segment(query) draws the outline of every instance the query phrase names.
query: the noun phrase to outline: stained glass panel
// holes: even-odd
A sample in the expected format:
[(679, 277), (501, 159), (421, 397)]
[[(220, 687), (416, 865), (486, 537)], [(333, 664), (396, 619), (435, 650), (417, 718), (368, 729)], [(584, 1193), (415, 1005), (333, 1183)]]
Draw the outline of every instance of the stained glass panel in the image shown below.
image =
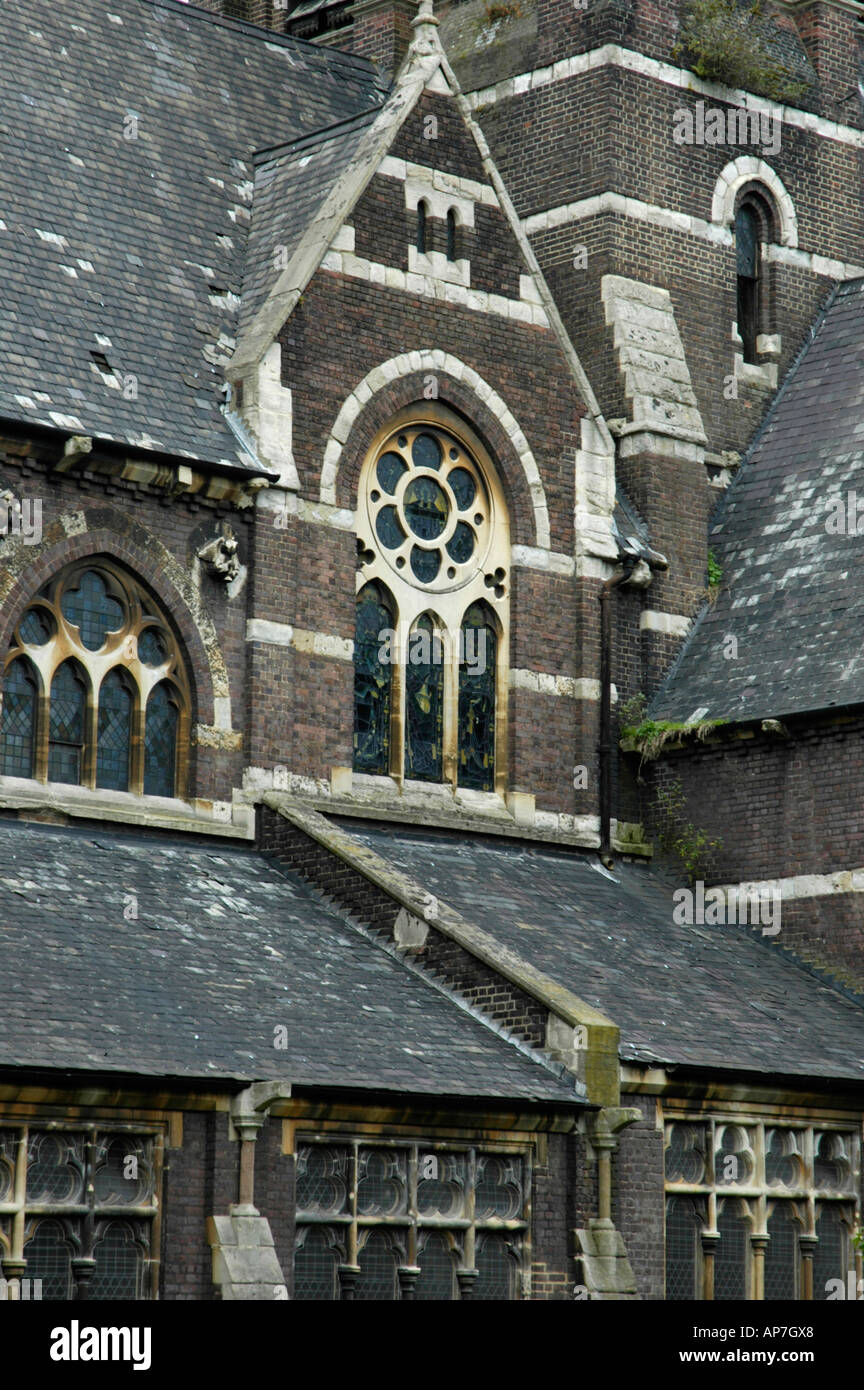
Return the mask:
[[(449, 503), (445, 492), (436, 480), (427, 476), (414, 476), (406, 488), (403, 500), (404, 513), (411, 529), (421, 540), (430, 541), (437, 539), (445, 529), (449, 512)], [(419, 436), (414, 445), (415, 456), (419, 440), (429, 436)]]
[(383, 601), (383, 594), (376, 585), (369, 585), (362, 591), (357, 605), (354, 656), (354, 770), (361, 772), (386, 774), (389, 770), (391, 694), (392, 686), (392, 664), (380, 658), (385, 634), (392, 629), (392, 616)]
[(18, 632), (22, 641), (33, 646), (42, 646), (48, 641), (54, 631), (54, 625), (50, 617), (42, 608), (31, 608), (25, 615), (19, 625)]
[(63, 1238), (63, 1233), (59, 1223), (45, 1220), (39, 1223), (32, 1238), (24, 1245), (24, 1254), (26, 1261), (25, 1277), (31, 1280), (42, 1279), (42, 1301), (65, 1301), (71, 1299), (72, 1291), (71, 1251)]
[(28, 1201), (39, 1203), (77, 1202), (83, 1199), (84, 1177), (84, 1156), (83, 1139), (81, 1135), (56, 1134), (51, 1132), (31, 1132), (28, 1150), (27, 1191)]
[(474, 534), (470, 526), (460, 521), (456, 527), (454, 533), (446, 547), (448, 554), (458, 564), (466, 563), (470, 559), (474, 549)]
[(132, 712), (132, 695), (120, 671), (115, 668), (107, 675), (100, 688), (99, 699), (97, 753), (97, 786), (116, 790), (127, 791), (129, 787), (129, 764)]
[(132, 1137), (118, 1137), (111, 1138), (96, 1150), (94, 1182), (95, 1201), (101, 1205), (134, 1205), (144, 1200), (147, 1194), (150, 1165), (147, 1154), (142, 1143)]
[(86, 708), (86, 686), (74, 663), (67, 661), (56, 672), (52, 683), (50, 701), (48, 780), (54, 782), (80, 784)]
[(476, 486), (472, 475), (465, 468), (456, 468), (449, 473), (447, 480), (453, 492), (460, 510), (465, 510), (472, 504), (476, 495)]
[(107, 587), (101, 576), (94, 571), (86, 571), (78, 580), (77, 587), (68, 589), (62, 599), (62, 611), (68, 622), (78, 628), (83, 645), (91, 651), (97, 651), (103, 646), (108, 633), (117, 631), (124, 626), (124, 607), (108, 593)]
[(412, 459), (415, 466), (420, 468), (439, 469), (442, 457), (441, 447), (438, 441), (433, 435), (426, 433), (421, 433), (416, 436), (412, 448)]
[(154, 690), (149, 698), (146, 711), (144, 745), (144, 795), (173, 797), (175, 792), (176, 751), (178, 723), (178, 709), (169, 684), (163, 681)]
[(755, 278), (757, 274), (758, 239), (759, 235), (756, 215), (751, 207), (744, 205), (736, 213), (735, 224), (737, 275)]
[(309, 1145), (300, 1147), (297, 1160), (296, 1191), (296, 1205), (298, 1213), (316, 1213), (341, 1214), (345, 1208), (348, 1189), (348, 1150), (320, 1145)]
[(395, 493), (398, 484), (407, 469), (408, 465), (402, 457), (394, 452), (390, 451), (381, 456), (378, 462), (376, 471), (378, 481), (382, 489), (389, 494)]
[(440, 781), (442, 777), (442, 741), (444, 682), (443, 645), (428, 614), (419, 619), (410, 638), (405, 676), (406, 717), (405, 744), (406, 776), (420, 780)]
[(357, 1212), (364, 1215), (393, 1215), (405, 1211), (407, 1198), (407, 1160), (404, 1152), (380, 1149), (361, 1150), (358, 1161)]
[(90, 1300), (134, 1300), (138, 1298), (142, 1268), (142, 1257), (131, 1230), (125, 1222), (112, 1221), (94, 1249), (96, 1265), (90, 1284)]
[(19, 658), (8, 668), (3, 689), (2, 725), (0, 729), (0, 743), (2, 747), (2, 775), (27, 778), (33, 776), (35, 731), (37, 704), (37, 689), (36, 678), (28, 661)]
[(417, 546), (413, 546), (411, 552), (411, 568), (417, 579), (424, 583), (432, 582), (438, 574), (440, 567), (440, 555), (438, 551), (432, 551), (424, 550)]
[(167, 659), (167, 652), (164, 640), (157, 630), (151, 626), (145, 629), (141, 634), (138, 640), (138, 656), (143, 663), (151, 667), (158, 667), (164, 664)]
[(482, 605), (476, 604), (469, 609), (462, 626), (462, 649), (459, 673), (459, 785), (485, 792), (495, 790), (495, 736), (496, 636), (493, 628), (487, 624)]

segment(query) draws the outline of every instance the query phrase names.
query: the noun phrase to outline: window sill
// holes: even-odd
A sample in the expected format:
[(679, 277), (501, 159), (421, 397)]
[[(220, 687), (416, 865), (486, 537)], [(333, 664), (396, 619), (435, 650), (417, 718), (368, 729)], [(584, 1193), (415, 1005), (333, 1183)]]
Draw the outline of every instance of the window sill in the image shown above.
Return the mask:
[(136, 795), (126, 792), (87, 789), (59, 783), (39, 783), (29, 779), (0, 777), (0, 808), (78, 819), (90, 819), (162, 829), (214, 835), (250, 840), (254, 838), (254, 817), (251, 808), (240, 802), (182, 801), (178, 799)]

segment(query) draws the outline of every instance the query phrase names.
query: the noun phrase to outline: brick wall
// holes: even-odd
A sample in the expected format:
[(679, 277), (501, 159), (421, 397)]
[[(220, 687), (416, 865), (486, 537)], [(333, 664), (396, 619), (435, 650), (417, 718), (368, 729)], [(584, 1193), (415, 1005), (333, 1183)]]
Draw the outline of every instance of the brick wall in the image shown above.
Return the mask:
[(656, 1128), (654, 1098), (622, 1093), (621, 1106), (639, 1108), (644, 1118), (622, 1131), (618, 1150), (613, 1159), (613, 1219), (624, 1239), (640, 1297), (647, 1300), (662, 1300), (665, 1295), (665, 1236), (664, 1147), (663, 1131)]

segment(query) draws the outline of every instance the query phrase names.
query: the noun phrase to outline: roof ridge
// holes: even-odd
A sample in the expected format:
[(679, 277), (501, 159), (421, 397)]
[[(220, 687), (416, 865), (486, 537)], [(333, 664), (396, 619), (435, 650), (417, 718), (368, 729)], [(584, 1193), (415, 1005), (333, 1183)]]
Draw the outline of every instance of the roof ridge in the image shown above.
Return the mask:
[(333, 57), (349, 66), (363, 71), (380, 82), (380, 72), (371, 59), (339, 49), (325, 49), (317, 43), (291, 35), (283, 34), (245, 20), (217, 13), (202, 8), (191, 0), (139, 0), (142, 3), (180, 15), (245, 33), (250, 37), (274, 43), (287, 48), (297, 46), (309, 53), (313, 51), (323, 59)]
[(292, 140), (282, 142), (255, 150), (252, 157), (254, 166), (257, 166), (282, 153), (297, 152), (306, 147), (312, 145), (341, 130), (347, 133), (348, 129), (374, 118), (381, 111), (381, 105), (369, 107), (360, 112), (309, 132)]

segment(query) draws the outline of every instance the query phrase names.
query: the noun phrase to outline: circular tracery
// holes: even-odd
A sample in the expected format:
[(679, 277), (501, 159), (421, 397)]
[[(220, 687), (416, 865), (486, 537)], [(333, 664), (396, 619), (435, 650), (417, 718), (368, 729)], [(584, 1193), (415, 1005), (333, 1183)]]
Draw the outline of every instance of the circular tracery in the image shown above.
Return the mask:
[(368, 480), (366, 502), (370, 525), (381, 546), (383, 557), (392, 568), (419, 585), (440, 591), (461, 586), (481, 568), (489, 546), (493, 523), (491, 498), (478, 465), (459, 439), (436, 426), (421, 425), (399, 429), (384, 441)]

